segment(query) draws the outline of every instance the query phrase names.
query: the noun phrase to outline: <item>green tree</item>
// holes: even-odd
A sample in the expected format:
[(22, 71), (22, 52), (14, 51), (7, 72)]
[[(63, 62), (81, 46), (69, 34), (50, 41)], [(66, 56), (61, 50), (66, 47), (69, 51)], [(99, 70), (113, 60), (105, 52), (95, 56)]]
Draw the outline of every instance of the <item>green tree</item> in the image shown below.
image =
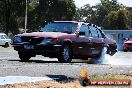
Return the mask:
[(73, 20), (79, 21), (78, 20), (82, 19), (82, 17), (80, 13), (80, 9), (78, 8), (76, 8), (75, 14), (73, 18)]
[(8, 34), (9, 32), (16, 33), (17, 33), (18, 26), (18, 22), (17, 22), (19, 17), (20, 17), (25, 13), (23, 13), (25, 9), (23, 5), (25, 5), (25, 0), (1, 0), (2, 6), (0, 8), (4, 9), (2, 11), (1, 9), (2, 20), (0, 20), (0, 23), (2, 23), (4, 28), (2, 28), (5, 33)]
[[(29, 29), (28, 32), (34, 31), (38, 31), (39, 24), (39, 20), (36, 19), (38, 19), (37, 8), (38, 4), (37, 0), (35, 1), (37, 2), (34, 2), (28, 5), (28, 9), (27, 20), (28, 21), (27, 24), (27, 29)], [(24, 23), (24, 22), (23, 21), (23, 23)]]
[(128, 15), (129, 23), (128, 21), (129, 29), (132, 29), (132, 7), (127, 7), (125, 8), (129, 11)]
[[(76, 9), (75, 10), (75, 5), (73, 0), (41, 0), (28, 0), (28, 6), (27, 25), (27, 29), (31, 29), (28, 31), (33, 31), (38, 30), (39, 26), (41, 26), (41, 25), (54, 20), (72, 20), (73, 17), (75, 13)], [(18, 33), (18, 28), (24, 28), (25, 9), (26, 5), (26, 0), (1, 0), (0, 3), (0, 30), (8, 34), (10, 32), (14, 34)]]
[(5, 18), (4, 15), (5, 17), (4, 11), (4, 7), (5, 9), (4, 4), (4, 2), (2, 1), (0, 1), (0, 32), (5, 31)]
[(113, 11), (111, 11), (106, 17), (104, 20), (103, 25), (104, 23), (104, 28), (107, 29), (117, 29), (117, 12)]
[(129, 19), (128, 26), (129, 24), (129, 29), (132, 29), (132, 12), (129, 12), (128, 19)]
[(98, 20), (97, 21), (96, 23), (101, 26), (105, 26), (104, 25), (103, 23), (107, 15), (112, 11), (117, 11), (121, 8), (123, 7), (116, 1), (118, 0), (110, 0), (112, 1), (108, 0), (101, 0), (101, 4), (100, 2), (97, 6), (96, 4), (97, 12), (96, 10)]
[[(93, 11), (94, 7), (92, 7), (88, 4), (85, 5), (80, 8), (77, 8), (74, 18), (74, 20), (79, 20), (89, 22), (93, 22), (93, 19), (91, 17), (95, 16), (95, 12), (94, 9)], [(83, 19), (84, 18), (86, 19)]]
[(75, 13), (76, 9), (75, 10), (75, 5), (73, 1), (74, 0), (39, 0), (39, 5), (37, 11), (38, 9), (38, 17), (41, 25), (42, 24), (52, 21), (57, 20), (72, 20), (73, 17)]
[(128, 29), (128, 17), (127, 14), (128, 16), (128, 11), (125, 9), (120, 9), (117, 13), (117, 28), (120, 29)]

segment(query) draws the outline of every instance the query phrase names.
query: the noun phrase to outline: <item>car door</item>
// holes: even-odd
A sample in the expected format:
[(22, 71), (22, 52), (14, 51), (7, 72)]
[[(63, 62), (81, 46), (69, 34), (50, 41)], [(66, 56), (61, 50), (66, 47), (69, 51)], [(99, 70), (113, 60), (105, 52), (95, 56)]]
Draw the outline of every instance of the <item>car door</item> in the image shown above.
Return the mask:
[(92, 49), (92, 54), (99, 54), (101, 52), (104, 45), (104, 40), (101, 35), (100, 31), (95, 27), (90, 27), (91, 34), (92, 40), (92, 47), (91, 51)]
[(87, 25), (86, 24), (82, 24), (79, 31), (79, 36), (75, 38), (77, 39), (75, 39), (76, 47), (74, 49), (74, 54), (77, 55), (82, 56), (80, 57), (87, 56), (89, 55), (87, 54), (91, 52), (89, 51), (88, 51), (91, 46), (92, 42), (91, 44), (92, 40), (90, 37), (90, 33)]

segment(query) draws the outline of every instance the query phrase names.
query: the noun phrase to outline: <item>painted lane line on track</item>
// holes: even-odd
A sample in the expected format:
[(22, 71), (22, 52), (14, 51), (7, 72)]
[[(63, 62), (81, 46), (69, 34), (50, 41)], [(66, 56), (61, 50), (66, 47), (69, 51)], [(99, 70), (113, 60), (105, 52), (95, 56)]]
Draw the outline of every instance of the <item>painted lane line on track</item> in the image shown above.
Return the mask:
[(55, 78), (41, 77), (35, 77), (21, 76), (7, 76), (5, 77), (0, 77), (0, 85), (11, 84), (20, 83), (29, 82), (33, 82), (47, 80), (55, 80), (59, 78)]

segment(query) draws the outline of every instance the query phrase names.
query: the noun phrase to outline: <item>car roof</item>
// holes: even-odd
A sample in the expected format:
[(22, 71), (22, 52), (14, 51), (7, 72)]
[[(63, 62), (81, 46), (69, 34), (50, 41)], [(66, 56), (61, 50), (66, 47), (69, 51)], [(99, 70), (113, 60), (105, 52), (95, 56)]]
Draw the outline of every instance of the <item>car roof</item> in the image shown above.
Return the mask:
[(60, 23), (58, 22), (62, 23), (60, 22), (64, 23), (62, 22), (67, 23), (83, 23), (85, 22), (73, 21), (52, 21), (55, 22)]
[[(80, 25), (81, 24), (85, 22), (75, 21), (51, 21), (53, 22), (49, 22), (48, 24), (53, 23), (75, 23)], [(42, 27), (46, 26), (44, 25), (46, 24), (42, 25)]]
[(4, 33), (0, 33), (0, 35), (7, 35)]

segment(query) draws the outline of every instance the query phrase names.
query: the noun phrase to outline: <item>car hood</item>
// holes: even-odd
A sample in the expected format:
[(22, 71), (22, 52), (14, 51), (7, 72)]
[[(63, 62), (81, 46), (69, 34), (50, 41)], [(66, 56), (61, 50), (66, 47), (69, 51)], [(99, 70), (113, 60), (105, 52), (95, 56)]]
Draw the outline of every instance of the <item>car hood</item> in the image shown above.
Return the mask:
[(105, 41), (106, 43), (111, 44), (116, 43), (116, 41), (114, 39), (107, 37), (106, 36)]
[(57, 38), (59, 36), (66, 35), (68, 33), (55, 32), (31, 32), (33, 33), (28, 33), (18, 34), (18, 36), (29, 36), (42, 37), (46, 37)]
[(132, 41), (126, 41), (123, 43), (132, 44)]

